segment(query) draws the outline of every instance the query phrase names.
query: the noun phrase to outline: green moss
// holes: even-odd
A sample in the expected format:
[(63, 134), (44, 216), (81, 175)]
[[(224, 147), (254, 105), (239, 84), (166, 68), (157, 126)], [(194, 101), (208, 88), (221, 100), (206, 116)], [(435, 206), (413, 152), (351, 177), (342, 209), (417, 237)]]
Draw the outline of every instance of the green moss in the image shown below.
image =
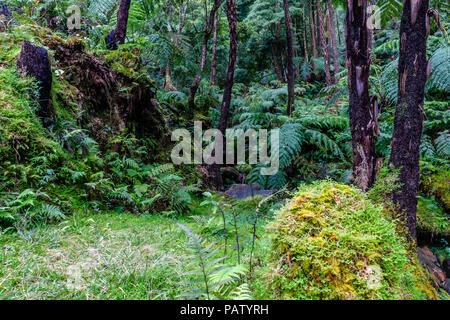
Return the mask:
[(58, 143), (49, 138), (40, 121), (36, 116), (34, 112), (36, 106), (35, 93), (36, 88), (32, 81), (28, 79), (23, 79), (14, 69), (0, 69), (0, 141), (0, 158), (3, 162), (7, 161), (16, 162), (22, 162), (31, 157), (39, 154), (43, 152), (50, 153), (62, 156), (62, 150)]
[(149, 78), (144, 70), (142, 70), (138, 63), (138, 52), (132, 52), (130, 47), (130, 50), (98, 50), (96, 53), (99, 57), (101, 61), (105, 63), (112, 69), (123, 74), (136, 79), (143, 79), (147, 82), (151, 82), (154, 86), (154, 82)]
[(445, 235), (450, 235), (450, 220), (449, 216), (445, 214), (443, 208), (437, 202), (432, 199), (424, 197), (419, 196), (418, 200), (417, 215), (417, 225), (420, 229), (434, 233)]
[(268, 277), (269, 287), (275, 292), (277, 297), (283, 299), (417, 299), (436, 298), (436, 294), (430, 285), (423, 270), (415, 260), (409, 258), (405, 242), (396, 232), (396, 224), (383, 214), (383, 208), (373, 204), (359, 191), (348, 186), (329, 182), (321, 182), (302, 187), (290, 202), (276, 214), (274, 222), (268, 226), (272, 242), (271, 271)]
[(434, 196), (437, 201), (441, 202), (447, 212), (450, 212), (450, 170), (446, 169), (435, 169), (436, 173), (431, 175), (426, 175), (422, 176), (421, 188), (424, 193), (429, 195)]

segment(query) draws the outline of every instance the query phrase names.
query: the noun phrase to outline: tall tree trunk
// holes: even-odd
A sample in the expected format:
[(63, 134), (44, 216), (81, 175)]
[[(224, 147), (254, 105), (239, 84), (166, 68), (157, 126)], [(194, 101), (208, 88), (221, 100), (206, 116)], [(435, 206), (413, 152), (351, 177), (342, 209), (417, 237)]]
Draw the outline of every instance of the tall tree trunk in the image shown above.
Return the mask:
[[(228, 124), (232, 94), (232, 90), (234, 83), (234, 75), (237, 59), (237, 51), (238, 39), (237, 24), (238, 20), (236, 4), (235, 0), (226, 0), (227, 5), (226, 10), (229, 27), (230, 47), (229, 54), (229, 58), (222, 102), (218, 129), (225, 137), (225, 132)], [(211, 165), (216, 184), (218, 189), (223, 186), (223, 181), (220, 172), (220, 167), (218, 164)]]
[(336, 36), (334, 18), (334, 10), (332, 5), (331, 0), (326, 0), (328, 1), (329, 21), (330, 25), (329, 26), (329, 32), (332, 44), (333, 59), (334, 67), (334, 82), (336, 85), (337, 81), (336, 74), (340, 73), (339, 72), (339, 67), (338, 52)]
[(212, 50), (211, 67), (210, 83), (212, 87), (215, 83), (216, 77), (216, 67), (217, 51), (217, 47), (218, 27), (218, 13), (216, 13), (214, 21), (214, 25), (213, 42)]
[(339, 46), (340, 46), (342, 42), (341, 39), (340, 24), (338, 12), (338, 10), (336, 10), (336, 20), (337, 30), (338, 36)]
[(225, 84), (221, 108), (221, 114), (218, 129), (224, 134), (227, 127), (229, 115), (232, 91), (234, 83), (234, 74), (236, 66), (237, 58), (237, 51), (238, 39), (237, 24), (238, 20), (236, 3), (235, 0), (227, 0), (227, 7), (226, 9), (229, 26), (230, 42), (229, 59)]
[(319, 40), (321, 44), (323, 52), (324, 59), (324, 63), (326, 82), (327, 86), (328, 86), (335, 82), (333, 81), (332, 78), (330, 71), (330, 57), (329, 48), (325, 34), (325, 30), (324, 19), (322, 12), (320, 1), (317, 4), (317, 14), (319, 26)]
[(374, 131), (370, 124), (372, 120), (378, 121), (372, 118), (368, 86), (370, 65), (370, 32), (367, 27), (367, 18), (366, 14), (367, 4), (367, 0), (347, 0), (346, 29), (346, 47), (347, 55), (346, 60), (348, 71), (349, 103), (350, 123), (352, 136), (353, 160), (353, 174), (354, 182), (361, 190), (366, 190), (373, 185), (375, 178), (375, 168), (376, 164)]
[(294, 84), (295, 86), (293, 56), (294, 55), (292, 33), (291, 29), (289, 7), (288, 0), (283, 0), (284, 7), (286, 31), (287, 47), (287, 69), (288, 91), (288, 97), (287, 114), (289, 115), (293, 112), (294, 96)]
[(203, 39), (201, 57), (200, 56), (199, 73), (195, 77), (193, 82), (190, 87), (190, 90), (188, 100), (188, 105), (191, 110), (195, 107), (195, 97), (198, 87), (200, 83), (201, 77), (200, 73), (203, 72), (206, 60), (207, 49), (207, 45), (213, 28), (214, 22), (215, 17), (217, 12), (224, 0), (215, 0), (210, 12), (209, 18), (206, 23), (205, 31)]
[(423, 126), (424, 113), (423, 109), (424, 99), (424, 90), (427, 79), (427, 69), (429, 68), (426, 56), (427, 24), (427, 14), (430, 0), (406, 0), (404, 3), (400, 31), (399, 81), (398, 86), (398, 102), (396, 110), (390, 162), (394, 167), (400, 169), (399, 181), (401, 185), (400, 189), (394, 192), (393, 200), (397, 207), (396, 209), (408, 228), (410, 241), (416, 238), (416, 220), (417, 198), (419, 183), (419, 150)]
[[(275, 30), (275, 40), (272, 44), (272, 48), (271, 48), (274, 66), (276, 76), (278, 81), (283, 82), (285, 81), (284, 71), (282, 59), (283, 46), (281, 42), (281, 21), (277, 21), (274, 26)], [(280, 9), (280, 3), (276, 1), (275, 8), (275, 12), (278, 12)]]
[[(174, 40), (174, 46), (177, 47), (179, 39), (178, 39), (181, 35), (183, 27), (184, 27), (187, 10), (189, 4), (189, 0), (186, 0), (186, 3), (182, 2), (179, 9), (179, 19), (176, 36)], [(169, 59), (166, 66), (165, 75), (165, 86), (166, 90), (171, 91), (177, 91), (177, 88), (173, 85), (171, 77), (170, 61)], [(169, 32), (173, 32), (170, 24), (170, 16), (169, 14), (168, 27)]]
[(306, 26), (307, 20), (306, 16), (306, 12), (304, 8), (303, 15), (303, 41), (305, 56), (305, 60), (308, 61), (309, 61), (308, 43)]
[[(293, 41), (297, 43), (301, 40), (298, 35), (298, 18), (297, 20), (295, 16), (292, 21), (292, 36), (294, 40)], [(301, 56), (301, 51), (300, 47), (293, 46), (293, 54), (294, 60)], [(300, 76), (300, 71), (299, 64), (296, 65), (294, 69), (294, 78), (299, 78)]]
[(127, 25), (131, 0), (121, 0), (119, 8), (117, 15), (117, 24), (116, 29), (111, 32), (106, 38), (105, 41), (109, 50), (116, 50), (119, 44), (124, 44), (127, 30)]
[(317, 45), (316, 35), (315, 30), (313, 14), (313, 7), (312, 5), (309, 9), (309, 23), (311, 38), (312, 57), (316, 57), (318, 56)]

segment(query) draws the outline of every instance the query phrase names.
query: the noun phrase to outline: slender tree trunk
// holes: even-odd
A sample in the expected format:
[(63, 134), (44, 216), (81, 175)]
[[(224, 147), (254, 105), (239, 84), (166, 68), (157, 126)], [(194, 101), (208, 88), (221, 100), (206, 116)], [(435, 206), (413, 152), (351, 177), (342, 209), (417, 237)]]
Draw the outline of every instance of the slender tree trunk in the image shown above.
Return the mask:
[(311, 38), (312, 57), (317, 57), (318, 55), (317, 47), (317, 43), (315, 29), (313, 14), (313, 8), (311, 5), (309, 12), (309, 23)]
[(338, 12), (338, 10), (336, 10), (336, 20), (337, 30), (338, 36), (339, 46), (340, 46), (342, 42), (341, 39), (340, 24)]
[(214, 25), (213, 42), (212, 53), (211, 64), (211, 68), (210, 83), (212, 87), (215, 84), (216, 76), (216, 67), (217, 51), (217, 47), (218, 27), (218, 13), (216, 13), (214, 21)]
[(331, 0), (326, 0), (328, 1), (329, 21), (330, 25), (329, 26), (329, 32), (332, 44), (333, 59), (334, 67), (334, 82), (336, 85), (337, 81), (336, 74), (340, 73), (339, 72), (339, 67), (338, 52), (336, 36), (335, 30), (334, 15), (334, 10), (332, 5)]
[(393, 200), (396, 205), (399, 217), (403, 219), (409, 232), (409, 237), (412, 242), (416, 237), (416, 220), (417, 198), (419, 183), (419, 150), (423, 128), (424, 113), (423, 109), (424, 99), (424, 91), (429, 66), (426, 57), (427, 25), (427, 14), (430, 0), (406, 0), (404, 3), (400, 31), (399, 81), (398, 88), (398, 101), (394, 123), (394, 130), (390, 162), (394, 167), (400, 169), (399, 181), (402, 185), (393, 195)]
[(217, 12), (224, 0), (215, 0), (212, 8), (210, 12), (209, 18), (206, 23), (205, 32), (203, 40), (202, 49), (199, 68), (200, 73), (195, 76), (194, 80), (190, 87), (190, 90), (188, 100), (188, 105), (191, 110), (195, 107), (195, 97), (198, 87), (200, 83), (201, 77), (200, 72), (203, 72), (206, 60), (207, 49), (207, 45), (213, 28), (214, 22), (215, 17)]
[[(225, 137), (225, 132), (228, 124), (232, 94), (232, 90), (234, 83), (234, 75), (237, 59), (237, 51), (238, 39), (237, 24), (238, 20), (236, 4), (235, 0), (226, 0), (227, 5), (226, 10), (229, 27), (230, 41), (229, 59), (228, 63), (226, 79), (225, 83), (218, 129)], [(217, 188), (221, 188), (223, 185), (223, 181), (220, 172), (220, 168), (218, 164), (212, 165), (212, 170), (214, 175)]]
[(347, 56), (346, 60), (348, 71), (349, 103), (350, 123), (352, 136), (353, 160), (353, 174), (354, 182), (361, 190), (366, 190), (373, 185), (375, 178), (375, 168), (376, 164), (374, 131), (371, 127), (371, 121), (378, 121), (372, 118), (368, 87), (370, 64), (370, 43), (369, 45), (370, 32), (367, 27), (367, 18), (366, 14), (367, 4), (367, 0), (347, 0), (346, 29), (346, 44)]
[(317, 14), (319, 26), (319, 40), (321, 44), (323, 52), (324, 59), (324, 63), (326, 82), (327, 86), (329, 86), (334, 83), (334, 82), (331, 75), (330, 68), (330, 57), (329, 48), (325, 34), (325, 31), (324, 18), (322, 14), (322, 10), (320, 2), (318, 2), (317, 5)]
[[(179, 21), (177, 29), (177, 34), (174, 40), (174, 46), (177, 47), (178, 45), (179, 39), (178, 39), (181, 35), (183, 27), (184, 27), (187, 10), (189, 4), (189, 0), (185, 0), (187, 1), (185, 3), (181, 3), (179, 10)], [(171, 77), (170, 61), (169, 59), (166, 66), (165, 75), (165, 86), (166, 90), (173, 91), (177, 91), (177, 88), (173, 85)], [(172, 30), (170, 23), (170, 17), (169, 15), (168, 28), (169, 32), (173, 31)]]
[(227, 0), (227, 17), (229, 24), (230, 44), (229, 59), (225, 84), (221, 108), (221, 114), (218, 129), (224, 134), (228, 124), (232, 90), (234, 83), (234, 74), (236, 66), (237, 56), (238, 35), (237, 28), (237, 23), (238, 21), (236, 4), (235, 0)]
[(288, 0), (283, 0), (285, 17), (286, 32), (287, 46), (287, 69), (288, 91), (288, 97), (287, 114), (289, 115), (293, 112), (294, 96), (294, 84), (295, 86), (293, 56), (294, 55), (292, 33), (291, 29), (289, 7)]
[[(293, 42), (297, 43), (298, 42), (301, 40), (298, 36), (298, 24), (297, 26), (298, 18), (297, 20), (295, 16), (292, 21), (292, 32)], [(300, 56), (301, 52), (298, 51), (301, 51), (299, 48), (293, 45), (293, 54), (294, 60), (296, 59)], [(294, 69), (294, 78), (299, 78), (300, 76), (300, 71), (298, 63), (297, 65)]]
[[(275, 36), (276, 38), (272, 45), (272, 54), (274, 65), (275, 73), (277, 77), (277, 80), (281, 82), (285, 82), (285, 78), (283, 69), (282, 54), (283, 50), (282, 49), (283, 46), (281, 42), (281, 21), (277, 21), (274, 26), (275, 30)], [(277, 13), (280, 9), (280, 4), (278, 1), (275, 5), (275, 10)]]
[(309, 61), (308, 43), (306, 25), (307, 21), (305, 9), (304, 8), (303, 17), (303, 41), (305, 56), (305, 60), (308, 61)]

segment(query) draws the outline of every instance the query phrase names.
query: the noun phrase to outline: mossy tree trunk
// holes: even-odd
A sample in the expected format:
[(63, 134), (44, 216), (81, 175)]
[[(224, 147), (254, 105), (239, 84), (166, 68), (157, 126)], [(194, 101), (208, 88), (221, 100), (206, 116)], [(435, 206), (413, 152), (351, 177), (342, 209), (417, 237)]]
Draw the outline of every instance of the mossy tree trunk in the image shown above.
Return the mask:
[(369, 82), (370, 58), (370, 31), (367, 27), (367, 18), (366, 14), (367, 4), (367, 0), (347, 0), (346, 29), (346, 41), (349, 95), (349, 104), (350, 124), (352, 136), (353, 162), (353, 172), (354, 184), (358, 186), (361, 190), (366, 190), (373, 185), (375, 178), (375, 169), (376, 165), (375, 146), (376, 139), (371, 125), (372, 118), (368, 86)]
[(47, 50), (38, 46), (32, 45), (29, 41), (25, 40), (22, 44), (21, 51), (17, 63), (17, 68), (28, 76), (34, 77), (38, 83), (38, 98), (40, 107), (37, 114), (42, 120), (44, 125), (47, 126), (53, 121), (54, 112), (52, 104), (50, 102), (50, 97), (52, 85), (52, 74), (50, 62)]
[(410, 241), (416, 238), (416, 222), (417, 196), (419, 185), (419, 169), (420, 145), (423, 128), (424, 110), (423, 111), (425, 85), (427, 80), (427, 74), (428, 64), (426, 56), (427, 24), (427, 14), (430, 0), (406, 0), (404, 4), (400, 32), (399, 80), (398, 85), (398, 100), (394, 123), (394, 130), (390, 162), (394, 167), (400, 169), (399, 181), (402, 185), (393, 195), (393, 200), (397, 207), (396, 210), (408, 228)]

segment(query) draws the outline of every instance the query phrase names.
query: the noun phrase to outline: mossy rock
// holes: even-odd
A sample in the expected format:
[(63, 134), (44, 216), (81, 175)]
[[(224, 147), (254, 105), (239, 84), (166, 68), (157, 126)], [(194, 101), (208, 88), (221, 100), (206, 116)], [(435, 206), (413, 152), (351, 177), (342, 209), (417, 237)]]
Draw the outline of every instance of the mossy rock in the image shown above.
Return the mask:
[(276, 214), (273, 222), (268, 226), (273, 247), (268, 278), (269, 286), (276, 298), (287, 299), (424, 299), (437, 297), (427, 275), (412, 254), (408, 254), (407, 246), (404, 239), (396, 233), (396, 222), (385, 216), (383, 208), (370, 202), (362, 192), (345, 185), (325, 181), (302, 187), (288, 203)]

